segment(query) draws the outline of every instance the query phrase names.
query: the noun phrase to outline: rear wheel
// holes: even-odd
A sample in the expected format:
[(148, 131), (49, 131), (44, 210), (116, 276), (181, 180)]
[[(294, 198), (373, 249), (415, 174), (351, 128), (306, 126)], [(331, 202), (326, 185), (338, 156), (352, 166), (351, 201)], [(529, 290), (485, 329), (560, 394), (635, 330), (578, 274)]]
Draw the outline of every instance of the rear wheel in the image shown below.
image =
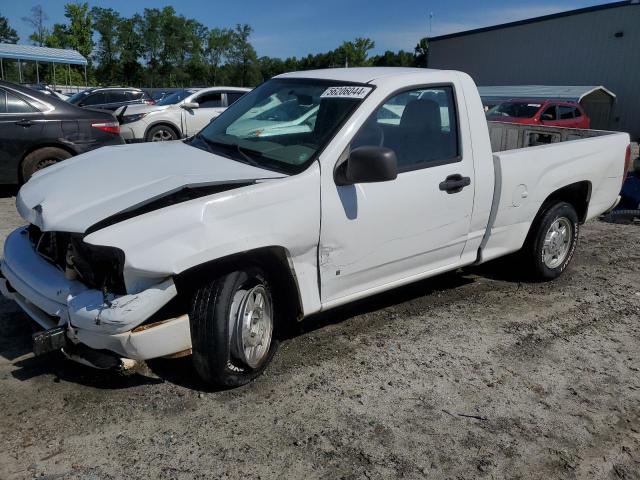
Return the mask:
[(21, 172), (21, 178), (23, 182), (27, 182), (34, 173), (49, 166), (69, 158), (72, 156), (68, 151), (54, 147), (45, 147), (34, 151), (27, 155), (23, 161)]
[(166, 125), (156, 125), (149, 130), (146, 136), (146, 141), (150, 142), (169, 141), (178, 139), (178, 135), (173, 128)]
[(265, 272), (260, 267), (252, 266), (244, 269), (225, 274), (198, 289), (192, 300), (189, 313), (193, 351), (193, 361), (197, 372), (207, 382), (217, 386), (234, 387), (246, 384), (261, 374), (274, 355), (278, 345), (275, 335), (275, 312), (272, 291)]
[(573, 257), (577, 245), (579, 230), (579, 223), (577, 214), (573, 206), (565, 202), (547, 205), (539, 217), (535, 220), (524, 247), (522, 253), (532, 275), (539, 280), (550, 280), (558, 277), (567, 268)]

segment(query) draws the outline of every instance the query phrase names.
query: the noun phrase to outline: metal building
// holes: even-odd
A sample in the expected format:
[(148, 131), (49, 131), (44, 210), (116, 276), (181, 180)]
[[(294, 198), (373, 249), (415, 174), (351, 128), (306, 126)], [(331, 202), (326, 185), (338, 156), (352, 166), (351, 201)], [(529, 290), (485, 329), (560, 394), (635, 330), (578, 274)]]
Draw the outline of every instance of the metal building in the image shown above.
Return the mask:
[(627, 0), (494, 26), (431, 38), (429, 45), (429, 68), (462, 70), (471, 75), (479, 86), (506, 85), (603, 85), (617, 96), (616, 109), (611, 128), (628, 132), (636, 139), (640, 138), (640, 0)]

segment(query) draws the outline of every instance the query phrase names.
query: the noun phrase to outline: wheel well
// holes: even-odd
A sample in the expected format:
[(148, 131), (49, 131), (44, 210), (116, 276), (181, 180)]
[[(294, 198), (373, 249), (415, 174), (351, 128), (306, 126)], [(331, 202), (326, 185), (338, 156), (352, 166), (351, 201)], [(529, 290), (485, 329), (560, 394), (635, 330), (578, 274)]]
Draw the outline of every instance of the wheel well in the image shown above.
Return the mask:
[(149, 125), (145, 131), (144, 135), (144, 139), (146, 142), (147, 136), (148, 134), (151, 129), (158, 126), (165, 126), (173, 130), (177, 137), (177, 138), (181, 138), (182, 136), (178, 128), (173, 124), (169, 122), (165, 121), (159, 121), (155, 123), (150, 125)]
[(583, 181), (574, 183), (557, 190), (548, 196), (546, 200), (543, 203), (536, 217), (538, 217), (549, 205), (564, 201), (572, 205), (576, 211), (580, 222), (582, 223), (586, 220), (591, 193), (592, 184), (588, 181)]
[(289, 255), (285, 248), (278, 246), (270, 246), (240, 253), (217, 259), (189, 269), (176, 275), (174, 279), (179, 295), (187, 308), (191, 298), (196, 289), (205, 282), (225, 273), (236, 270), (247, 264), (256, 264), (266, 270), (272, 284), (276, 298), (282, 300), (278, 303), (286, 308), (284, 317), (288, 319), (300, 319), (303, 313), (301, 297), (295, 274), (289, 262)]
[(27, 156), (36, 151), (45, 148), (58, 148), (67, 152), (72, 156), (79, 154), (67, 145), (54, 143), (47, 143), (45, 144), (39, 144), (30, 148), (26, 151), (24, 153), (18, 165), (17, 177), (18, 183), (23, 184), (22, 171), (23, 163)]

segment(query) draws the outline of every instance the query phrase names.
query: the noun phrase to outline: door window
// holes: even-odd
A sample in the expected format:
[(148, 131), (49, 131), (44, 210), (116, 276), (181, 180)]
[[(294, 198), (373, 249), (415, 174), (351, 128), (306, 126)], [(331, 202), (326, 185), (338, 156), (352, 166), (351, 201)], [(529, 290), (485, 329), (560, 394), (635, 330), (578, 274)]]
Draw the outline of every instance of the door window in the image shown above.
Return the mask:
[(555, 121), (557, 118), (556, 114), (557, 114), (555, 105), (553, 105), (545, 109), (541, 116), (541, 120), (544, 121)]
[(92, 94), (91, 94), (81, 102), (81, 106), (86, 106), (99, 105), (107, 103), (106, 92), (97, 92)]
[(446, 87), (423, 88), (401, 93), (390, 98), (375, 111), (358, 133), (352, 142), (351, 149), (363, 146), (383, 146), (396, 151), (399, 172), (460, 161), (459, 135), (456, 109), (452, 87)]
[(210, 93), (206, 93), (201, 95), (197, 97), (195, 101), (199, 103), (199, 108), (216, 108), (222, 106), (222, 94), (219, 92), (212, 92)]
[(143, 98), (143, 92), (137, 91), (130, 91), (126, 92), (127, 99), (130, 101), (137, 101)]
[(121, 103), (129, 101), (126, 91), (112, 91), (107, 94), (107, 103)]
[(227, 95), (227, 105), (229, 106), (236, 102), (237, 100), (243, 96), (245, 92), (229, 92), (225, 95)]
[(574, 108), (570, 106), (560, 105), (559, 108), (559, 114), (560, 120), (572, 120), (574, 117)]
[(6, 113), (31, 113), (37, 110), (31, 106), (25, 101), (9, 92), (6, 92)]
[(582, 115), (581, 111), (576, 107), (575, 109), (574, 107), (574, 117), (577, 118), (581, 117)]
[(4, 90), (0, 89), (0, 113), (7, 113), (6, 106), (6, 93)]

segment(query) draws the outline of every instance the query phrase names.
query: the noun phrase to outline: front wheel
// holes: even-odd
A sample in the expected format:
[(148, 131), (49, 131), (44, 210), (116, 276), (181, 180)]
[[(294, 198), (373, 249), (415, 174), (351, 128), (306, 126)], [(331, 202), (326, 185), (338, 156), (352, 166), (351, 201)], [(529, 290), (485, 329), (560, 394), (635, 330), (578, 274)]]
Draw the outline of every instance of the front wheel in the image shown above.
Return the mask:
[(261, 268), (253, 266), (223, 275), (198, 289), (192, 300), (189, 313), (193, 351), (193, 360), (196, 371), (207, 382), (213, 385), (227, 387), (236, 387), (247, 383), (261, 374), (274, 355), (278, 345), (275, 335), (275, 312), (272, 291), (265, 272)]
[(536, 280), (549, 280), (554, 279), (561, 275), (568, 266), (572, 259), (577, 245), (579, 230), (579, 220), (574, 207), (567, 202), (560, 202), (556, 204), (549, 205), (535, 221), (530, 232), (522, 253), (530, 267), (530, 271)]

